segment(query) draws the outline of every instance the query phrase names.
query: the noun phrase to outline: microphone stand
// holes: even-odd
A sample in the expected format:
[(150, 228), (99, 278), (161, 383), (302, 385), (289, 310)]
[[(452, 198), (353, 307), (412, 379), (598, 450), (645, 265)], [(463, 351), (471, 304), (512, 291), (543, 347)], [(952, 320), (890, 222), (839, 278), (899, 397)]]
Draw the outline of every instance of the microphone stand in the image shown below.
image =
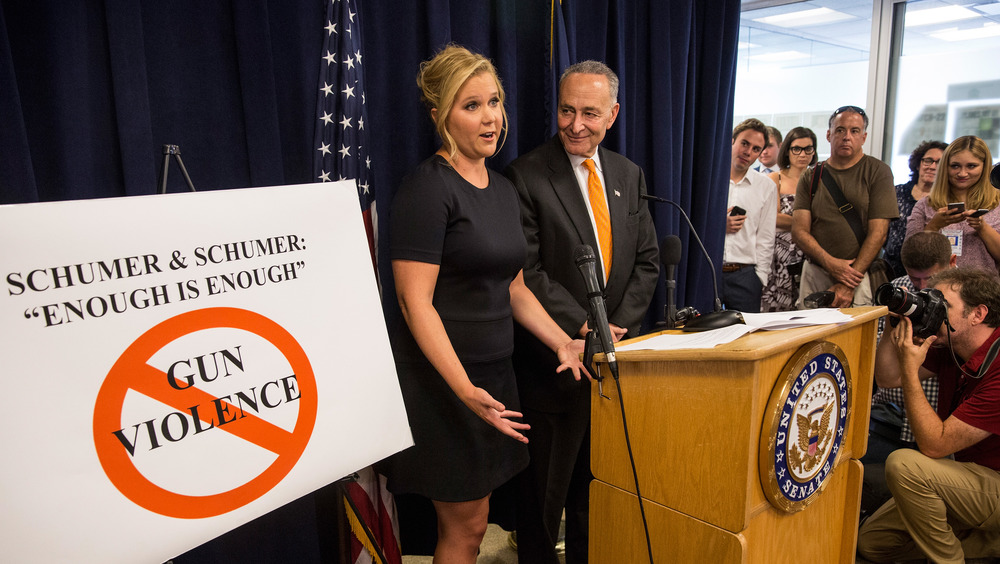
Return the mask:
[(677, 308), (674, 302), (674, 297), (676, 285), (676, 280), (671, 278), (665, 280), (667, 300), (664, 309), (664, 314), (666, 325), (668, 329), (674, 329), (676, 326), (676, 322)]
[(712, 275), (714, 296), (713, 312), (717, 312), (722, 311), (722, 304), (718, 294), (715, 268), (710, 256), (692, 223), (689, 217), (681, 206), (671, 200), (666, 199), (647, 194), (640, 195), (644, 199), (660, 203), (667, 203), (675, 207), (680, 213), (686, 222), (691, 232), (707, 260), (710, 266), (710, 270)]
[(598, 385), (599, 396), (605, 399), (611, 399), (603, 393), (603, 384), (604, 376), (601, 374), (599, 366), (595, 369), (593, 360), (594, 356), (597, 352), (604, 352), (600, 340), (599, 329), (594, 321), (592, 313), (588, 313), (588, 327), (590, 328), (585, 337), (585, 345), (583, 355), (583, 363), (585, 367), (591, 374)]
[(691, 232), (702, 251), (704, 256), (709, 264), (712, 276), (714, 297), (713, 312), (700, 315), (686, 322), (682, 330), (689, 332), (702, 331), (729, 326), (744, 322), (741, 314), (735, 310), (722, 310), (722, 303), (719, 297), (717, 279), (714, 264), (698, 233), (689, 217), (681, 206), (671, 200), (647, 194), (641, 194), (641, 198), (660, 203), (667, 203), (675, 207), (687, 223)]

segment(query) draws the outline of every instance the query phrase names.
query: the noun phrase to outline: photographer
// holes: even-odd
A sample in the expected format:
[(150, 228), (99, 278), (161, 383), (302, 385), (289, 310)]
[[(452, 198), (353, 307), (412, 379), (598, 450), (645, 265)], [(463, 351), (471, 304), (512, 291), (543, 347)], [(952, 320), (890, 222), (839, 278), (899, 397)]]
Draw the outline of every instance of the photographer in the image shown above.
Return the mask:
[[(907, 415), (919, 450), (901, 449), (891, 453), (886, 462), (886, 477), (892, 498), (863, 524), (859, 533), (858, 550), (864, 558), (879, 562), (924, 558), (937, 562), (963, 562), (965, 558), (1000, 557), (1000, 415), (1000, 362), (992, 362), (1000, 332), (1000, 282), (994, 274), (978, 270), (960, 268), (942, 271), (929, 280), (930, 287), (940, 291), (947, 310), (946, 321), (927, 339), (915, 338), (912, 319), (905, 316), (877, 347), (875, 374), (879, 387), (902, 387)], [(925, 397), (919, 381), (937, 375), (940, 389), (937, 414)]]
[[(892, 497), (885, 483), (884, 464), (889, 454), (900, 448), (917, 448), (905, 411), (905, 398), (902, 388), (885, 388), (879, 387), (872, 398), (867, 451), (861, 461), (864, 466), (861, 509), (862, 518), (871, 514)], [(947, 238), (939, 232), (919, 232), (904, 241), (900, 254), (906, 274), (891, 281), (889, 285), (915, 294), (927, 287), (930, 277), (942, 271), (956, 267), (956, 257)], [(931, 377), (921, 382), (924, 393), (933, 409), (937, 407), (938, 387), (937, 378)], [(885, 316), (879, 320), (878, 339), (882, 339)], [(883, 295), (881, 287), (875, 299)], [(890, 333), (885, 333), (886, 340), (890, 340)], [(889, 311), (900, 311), (892, 307)]]

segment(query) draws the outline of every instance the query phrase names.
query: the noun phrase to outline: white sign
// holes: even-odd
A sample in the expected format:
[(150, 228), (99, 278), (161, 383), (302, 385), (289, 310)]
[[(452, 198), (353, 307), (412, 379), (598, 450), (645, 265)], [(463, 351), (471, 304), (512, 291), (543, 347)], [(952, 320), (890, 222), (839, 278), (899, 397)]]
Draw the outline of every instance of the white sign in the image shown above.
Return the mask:
[(129, 562), (166, 560), (412, 444), (392, 359), (355, 187), (351, 181), (308, 185), (22, 205), (0, 206), (0, 315), (3, 398), (0, 481), (0, 560), (11, 562)]

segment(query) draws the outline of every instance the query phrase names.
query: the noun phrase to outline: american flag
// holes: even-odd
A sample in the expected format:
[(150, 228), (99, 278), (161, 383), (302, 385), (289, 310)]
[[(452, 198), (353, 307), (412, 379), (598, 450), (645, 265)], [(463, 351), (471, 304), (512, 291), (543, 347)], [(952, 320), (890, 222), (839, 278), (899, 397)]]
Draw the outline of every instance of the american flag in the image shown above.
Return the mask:
[(319, 95), (317, 103), (317, 121), (314, 139), (315, 148), (314, 173), (317, 180), (328, 181), (355, 179), (373, 261), (376, 267), (377, 245), (377, 218), (367, 135), (367, 114), (365, 97), (361, 30), (356, 0), (331, 0), (327, 5), (319, 78)]
[[(366, 128), (367, 118), (364, 81), (361, 28), (356, 0), (330, 0), (327, 6), (319, 76), (316, 131), (314, 137), (315, 148), (314, 173), (317, 180), (328, 181), (355, 179), (374, 267), (377, 254), (377, 218)], [(345, 485), (345, 508), (352, 531), (351, 562), (355, 564), (381, 563), (401, 564), (398, 524), (393, 496), (385, 487), (385, 478), (369, 467), (359, 471), (357, 479)]]
[(550, 136), (555, 135), (558, 129), (557, 121), (558, 99), (558, 86), (561, 75), (575, 57), (574, 45), (570, 43), (570, 37), (567, 32), (568, 25), (565, 10), (571, 8), (568, 4), (564, 7), (561, 0), (551, 0), (550, 9), (550, 26), (548, 42), (549, 54), (547, 67), (549, 79), (545, 84), (545, 97), (546, 103), (545, 114)]

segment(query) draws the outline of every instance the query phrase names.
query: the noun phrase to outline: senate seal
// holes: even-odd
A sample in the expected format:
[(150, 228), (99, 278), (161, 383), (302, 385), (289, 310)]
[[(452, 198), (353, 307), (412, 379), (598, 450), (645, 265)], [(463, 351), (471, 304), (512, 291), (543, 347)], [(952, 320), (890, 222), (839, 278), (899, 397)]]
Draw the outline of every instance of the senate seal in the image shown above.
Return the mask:
[(836, 463), (849, 417), (851, 380), (849, 367), (843, 352), (837, 345), (827, 342), (813, 342), (803, 346), (789, 359), (775, 385), (768, 402), (762, 428), (759, 459), (760, 477), (764, 493), (774, 507), (789, 513), (800, 511), (813, 501), (824, 486)]

